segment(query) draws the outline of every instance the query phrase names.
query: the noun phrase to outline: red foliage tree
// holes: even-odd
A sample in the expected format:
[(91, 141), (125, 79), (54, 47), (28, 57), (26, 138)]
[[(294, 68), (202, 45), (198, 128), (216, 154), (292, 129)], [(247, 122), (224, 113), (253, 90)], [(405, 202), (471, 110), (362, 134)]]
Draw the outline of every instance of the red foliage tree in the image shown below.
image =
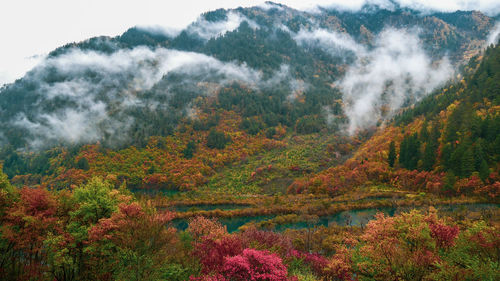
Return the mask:
[(436, 241), (438, 247), (447, 248), (453, 246), (455, 238), (457, 237), (459, 232), (459, 228), (456, 226), (449, 226), (442, 224), (429, 224), (429, 227), (431, 231), (431, 235)]
[[(341, 247), (337, 252), (330, 260), (326, 267), (323, 270), (323, 275), (333, 280), (352, 280), (353, 273), (352, 275), (352, 269), (350, 255), (345, 247)], [(324, 257), (319, 257), (322, 258)]]
[(134, 202), (129, 204), (123, 203), (119, 205), (119, 211), (114, 213), (110, 218), (101, 219), (98, 224), (92, 227), (89, 231), (89, 240), (93, 256), (97, 258), (97, 262), (104, 263), (109, 262), (104, 269), (103, 273), (113, 272), (116, 280), (123, 280), (129, 275), (135, 276), (133, 280), (143, 280), (147, 278), (159, 278), (161, 268), (168, 257), (174, 254), (175, 230), (166, 228), (165, 225), (172, 219), (174, 215), (168, 212), (162, 213), (157, 213), (153, 211), (144, 209), (138, 203)]
[(222, 271), (224, 276), (230, 280), (247, 281), (245, 280), (264, 281), (283, 281), (287, 280), (287, 269), (280, 257), (267, 251), (262, 251), (248, 248), (243, 251), (241, 255), (226, 258), (224, 264)]
[(207, 274), (215, 272), (220, 272), (224, 265), (224, 258), (237, 255), (241, 253), (243, 249), (242, 242), (240, 239), (234, 236), (223, 237), (223, 238), (219, 240), (214, 240), (207, 238), (202, 239), (202, 242), (196, 244), (193, 252), (194, 256), (199, 258), (202, 265), (202, 273)]
[(274, 252), (276, 252), (283, 256), (288, 254), (292, 251), (293, 247), (292, 242), (288, 238), (281, 234), (270, 231), (265, 231), (259, 230), (255, 228), (249, 228), (240, 234), (243, 244), (256, 249), (268, 249)]
[[(20, 200), (7, 210), (1, 230), (2, 235), (19, 255), (23, 256), (22, 264), (17, 265), (21, 268), (25, 276), (19, 276), (18, 279), (23, 280), (29, 278), (35, 278), (42, 275), (45, 267), (44, 262), (45, 254), (43, 250), (43, 243), (47, 235), (51, 231), (57, 231), (57, 219), (55, 216), (57, 208), (56, 201), (47, 189), (32, 189), (25, 187), (20, 192)], [(13, 269), (14, 273), (17, 270)]]
[(321, 277), (325, 277), (327, 274), (326, 270), (329, 262), (328, 259), (318, 254), (314, 254), (301, 252), (296, 250), (292, 250), (289, 256), (299, 259), (303, 260), (306, 264), (310, 266), (312, 270), (316, 275)]
[(214, 240), (219, 239), (228, 234), (227, 231), (227, 227), (222, 225), (215, 219), (210, 219), (202, 216), (198, 216), (190, 220), (187, 230), (191, 235), (193, 239), (197, 242), (204, 238)]

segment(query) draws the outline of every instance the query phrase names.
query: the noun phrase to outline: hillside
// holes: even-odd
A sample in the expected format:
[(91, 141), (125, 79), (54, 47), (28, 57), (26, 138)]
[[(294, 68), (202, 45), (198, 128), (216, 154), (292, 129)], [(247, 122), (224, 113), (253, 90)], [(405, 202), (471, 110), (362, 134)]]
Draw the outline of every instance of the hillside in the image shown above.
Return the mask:
[(176, 280), (206, 281), (419, 280), (500, 280), (500, 212), (500, 45), (495, 18), (477, 11), (433, 12), (402, 8), (392, 0), (393, 10), (369, 4), (356, 11), (320, 8), (312, 13), (269, 2), (260, 6), (207, 12), (178, 33), (157, 28), (132, 27), (120, 36), (92, 38), (57, 48), (22, 78), (0, 89), (0, 280)]
[[(61, 47), (50, 53), (47, 59), (21, 79), (1, 89), (0, 136), (3, 141), (4, 170), (10, 177), (21, 174), (60, 175), (50, 158), (67, 158), (58, 162), (70, 170), (80, 158), (76, 155), (85, 145), (98, 143), (105, 149), (146, 148), (152, 136), (173, 137), (192, 127), (196, 138), (179, 138), (180, 146), (186, 146), (190, 140), (203, 145), (206, 132), (217, 126), (221, 116), (237, 116), (237, 128), (230, 129), (252, 137), (259, 135), (271, 135), (282, 127), (290, 136), (322, 132), (337, 135), (370, 129), (390, 118), (403, 106), (410, 105), (434, 88), (443, 84), (450, 78), (454, 68), (481, 50), (495, 20), (478, 12), (437, 13), (423, 16), (417, 11), (399, 8), (391, 11), (368, 5), (358, 12), (343, 12), (328, 10), (313, 14), (270, 3), (266, 8), (259, 7), (231, 10), (217, 10), (205, 14), (177, 35), (162, 33), (157, 30), (132, 28), (116, 38), (101, 37)], [(422, 67), (413, 68), (411, 61), (424, 60)], [(382, 62), (383, 55), (391, 61)]]
[(496, 199), (500, 194), (498, 182), (500, 147), (499, 79), (500, 67), (500, 47), (492, 45), (479, 56), (472, 59), (465, 69), (464, 78), (435, 92), (401, 113), (385, 127), (380, 129), (357, 150), (345, 164), (332, 168), (312, 177), (307, 185), (311, 189), (317, 192), (344, 192), (349, 189), (366, 183), (388, 185), (406, 189), (450, 195), (457, 194), (482, 194)]

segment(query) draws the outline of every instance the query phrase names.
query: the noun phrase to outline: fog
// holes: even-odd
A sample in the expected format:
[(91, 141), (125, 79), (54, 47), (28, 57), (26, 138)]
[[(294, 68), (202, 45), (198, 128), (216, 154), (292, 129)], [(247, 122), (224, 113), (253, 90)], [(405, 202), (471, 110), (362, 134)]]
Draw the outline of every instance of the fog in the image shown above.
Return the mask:
[[(223, 62), (212, 57), (199, 53), (158, 48), (153, 50), (145, 47), (138, 47), (130, 50), (124, 49), (111, 54), (73, 49), (69, 52), (59, 56), (46, 59), (25, 76), (24, 81), (37, 84), (38, 103), (31, 105), (37, 109), (33, 112), (19, 112), (14, 118), (14, 125), (27, 129), (33, 137), (30, 143), (32, 148), (38, 148), (47, 143), (61, 141), (69, 143), (91, 142), (101, 140), (106, 136), (112, 136), (117, 139), (127, 138), (127, 131), (135, 122), (126, 111), (131, 108), (146, 107), (154, 111), (158, 105), (155, 101), (147, 100), (140, 94), (153, 88), (166, 76), (173, 73), (183, 75), (183, 83), (194, 85), (201, 81), (215, 80), (219, 87), (235, 82), (241, 83), (255, 89), (269, 88), (284, 81), (290, 83), (290, 87), (300, 88), (299, 83), (290, 76), (289, 66), (283, 65), (265, 80), (262, 73), (243, 64), (232, 62)], [(155, 87), (155, 95), (170, 96), (169, 83)], [(215, 93), (214, 89), (204, 88), (199, 90), (199, 95), (211, 95)], [(47, 110), (49, 104), (62, 102), (63, 105)], [(186, 115), (194, 116), (192, 109), (186, 108)]]
[(343, 96), (344, 111), (349, 121), (346, 128), (347, 133), (352, 135), (359, 130), (368, 128), (392, 117), (405, 103), (409, 104), (413, 103), (443, 84), (451, 78), (453, 73), (453, 68), (446, 57), (441, 58), (440, 61), (433, 62), (425, 52), (418, 37), (419, 29), (393, 29), (389, 28), (382, 31), (374, 40), (374, 47), (369, 49), (358, 43), (347, 34), (322, 29), (306, 30), (299, 31), (294, 37), (300, 45), (314, 45), (322, 49), (333, 57), (345, 58), (347, 54), (355, 55), (354, 63), (350, 64), (342, 79), (337, 82)]

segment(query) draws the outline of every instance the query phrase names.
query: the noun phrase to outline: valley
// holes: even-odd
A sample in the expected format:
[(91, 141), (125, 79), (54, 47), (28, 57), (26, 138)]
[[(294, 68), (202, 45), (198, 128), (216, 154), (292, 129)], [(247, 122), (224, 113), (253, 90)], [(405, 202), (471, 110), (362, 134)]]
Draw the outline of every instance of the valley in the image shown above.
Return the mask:
[(116, 37), (96, 37), (58, 47), (23, 77), (0, 88), (0, 280), (197, 280), (201, 281), (266, 280), (499, 280), (500, 273), (500, 73), (499, 16), (481, 11), (421, 11), (390, 0), (391, 7), (368, 3), (356, 11), (322, 7), (315, 11), (301, 10), (270, 2), (259, 6), (209, 11), (176, 34), (135, 26)]

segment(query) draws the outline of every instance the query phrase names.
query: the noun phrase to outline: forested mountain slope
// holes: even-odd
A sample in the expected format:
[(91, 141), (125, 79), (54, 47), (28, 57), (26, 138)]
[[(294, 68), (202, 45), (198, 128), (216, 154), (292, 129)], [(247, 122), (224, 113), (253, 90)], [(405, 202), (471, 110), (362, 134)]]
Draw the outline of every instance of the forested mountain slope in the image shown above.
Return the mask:
[[(217, 137), (218, 143), (207, 148), (213, 153), (231, 143), (230, 150), (239, 155), (236, 133), (257, 142), (285, 129), (287, 136), (317, 133), (340, 137), (371, 129), (391, 118), (403, 107), (412, 104), (453, 77), (453, 73), (459, 65), (481, 50), (494, 26), (494, 19), (478, 12), (463, 12), (426, 14), (405, 8), (383, 9), (377, 6), (367, 6), (356, 12), (323, 9), (319, 14), (300, 11), (268, 2), (267, 6), (208, 12), (179, 33), (170, 33), (152, 29), (133, 27), (117, 38), (99, 37), (61, 47), (51, 52), (43, 62), (14, 83), (3, 87), (0, 92), (0, 137), (5, 171), (11, 176), (25, 174), (59, 176), (71, 169), (87, 166), (92, 157), (76, 156), (87, 144), (98, 145), (101, 150), (144, 149), (156, 141), (149, 137), (175, 138), (180, 150), (204, 146), (209, 132), (230, 126), (225, 137)], [(171, 177), (170, 170), (157, 163), (155, 168)], [(133, 182), (145, 180), (146, 175), (155, 173), (141, 172)], [(239, 158), (232, 156), (221, 161), (225, 165)], [(144, 169), (151, 172), (156, 169), (148, 164)], [(203, 165), (215, 166), (203, 159)], [(181, 156), (180, 161), (194, 161)]]
[(302, 281), (325, 280), (500, 280), (500, 47), (496, 19), (474, 11), (446, 13), (424, 12), (399, 7), (393, 0), (391, 9), (369, 4), (356, 12), (322, 8), (312, 14), (269, 2), (257, 7), (210, 11), (180, 32), (135, 27), (114, 38), (100, 37), (60, 47), (22, 78), (0, 89), (0, 218), (0, 280), (83, 280)]
[(391, 185), (421, 191), (445, 194), (482, 194), (496, 199), (500, 194), (499, 176), (500, 138), (500, 45), (491, 45), (479, 56), (472, 58), (465, 70), (464, 78), (435, 92), (401, 113), (386, 127), (380, 129), (357, 150), (353, 157), (343, 165), (329, 169), (311, 178), (308, 183), (298, 182), (294, 186), (306, 185), (317, 192), (344, 192), (348, 189), (368, 182)]

